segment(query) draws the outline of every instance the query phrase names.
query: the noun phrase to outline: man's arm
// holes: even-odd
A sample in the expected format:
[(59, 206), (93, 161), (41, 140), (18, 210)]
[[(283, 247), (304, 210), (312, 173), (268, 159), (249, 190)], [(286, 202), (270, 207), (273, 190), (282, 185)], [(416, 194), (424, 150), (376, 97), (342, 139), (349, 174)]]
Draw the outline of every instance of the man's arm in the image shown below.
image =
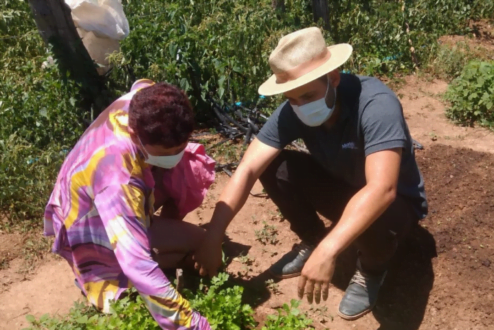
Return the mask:
[(367, 184), (357, 193), (353, 196), (347, 205), (338, 223), (332, 231), (326, 236), (313, 253), (304, 267), (299, 282), (299, 295), (301, 299), (305, 290), (311, 302), (315, 292), (315, 302), (319, 302), (322, 290), (323, 300), (327, 299), (329, 284), (333, 274), (336, 257), (344, 250), (372, 224), (391, 204), (395, 200), (399, 175), (402, 150), (402, 148), (391, 149), (373, 153), (366, 157), (365, 171)]
[(267, 167), (276, 157), (280, 153), (279, 149), (267, 145), (260, 141), (256, 138), (249, 146), (239, 166), (223, 191), (216, 205), (205, 241), (194, 257), (196, 261), (196, 268), (200, 270), (201, 275), (209, 274), (214, 277), (221, 263), (221, 246), (226, 228), (234, 217), (244, 205), (254, 184)]
[(267, 145), (255, 139), (248, 148), (239, 166), (223, 191), (217, 203), (216, 208), (213, 214), (211, 222), (211, 229), (219, 232), (224, 233), (229, 223), (244, 205), (254, 184), (267, 167), (276, 157), (280, 152), (280, 150)]

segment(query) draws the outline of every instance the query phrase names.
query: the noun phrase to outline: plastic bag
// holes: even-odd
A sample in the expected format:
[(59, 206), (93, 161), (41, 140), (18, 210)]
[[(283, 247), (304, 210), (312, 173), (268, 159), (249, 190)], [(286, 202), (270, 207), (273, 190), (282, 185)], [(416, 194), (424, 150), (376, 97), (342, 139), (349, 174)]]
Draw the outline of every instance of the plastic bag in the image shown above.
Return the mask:
[(117, 40), (123, 40), (129, 33), (129, 24), (125, 14), (120, 0), (65, 0), (65, 3), (71, 8), (73, 21), (77, 27), (88, 32), (92, 32), (97, 36)]

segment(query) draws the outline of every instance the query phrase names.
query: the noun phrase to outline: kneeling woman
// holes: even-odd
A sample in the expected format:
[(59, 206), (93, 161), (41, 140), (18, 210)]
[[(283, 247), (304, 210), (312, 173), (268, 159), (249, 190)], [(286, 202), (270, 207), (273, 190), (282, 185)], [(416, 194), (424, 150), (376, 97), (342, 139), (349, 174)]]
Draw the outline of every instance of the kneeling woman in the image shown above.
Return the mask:
[[(161, 269), (180, 267), (197, 248), (203, 239), (204, 230), (194, 225), (181, 221), (186, 214), (200, 205), (208, 188), (214, 179), (214, 161), (205, 154), (203, 145), (187, 143), (193, 129), (193, 113), (188, 99), (184, 93), (175, 87), (164, 83), (155, 84), (147, 79), (135, 83), (131, 91), (116, 101), (98, 117), (82, 136), (63, 164), (56, 185), (46, 208), (44, 221), (45, 235), (55, 235), (53, 251), (67, 260), (75, 274), (76, 282), (91, 303), (104, 312), (109, 312), (109, 302), (120, 297), (126, 290), (134, 286), (145, 301), (152, 315), (163, 329), (210, 329), (207, 320), (191, 309), (189, 304), (174, 288)], [(161, 216), (154, 216), (154, 211), (161, 207)]]

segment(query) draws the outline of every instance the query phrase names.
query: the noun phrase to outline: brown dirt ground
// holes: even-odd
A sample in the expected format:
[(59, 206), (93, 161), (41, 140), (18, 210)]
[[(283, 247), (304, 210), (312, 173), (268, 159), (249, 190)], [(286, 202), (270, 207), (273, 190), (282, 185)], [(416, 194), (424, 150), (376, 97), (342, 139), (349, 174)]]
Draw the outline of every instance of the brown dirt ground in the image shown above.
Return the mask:
[[(492, 270), (494, 247), (494, 178), (491, 174), (494, 166), (494, 155), (440, 144), (436, 144), (418, 153), (417, 157), (425, 178), (430, 206), (430, 216), (415, 228), (409, 239), (401, 248), (392, 264), (378, 303), (373, 313), (356, 321), (348, 322), (336, 317), (337, 307), (355, 267), (355, 252), (351, 249), (340, 258), (328, 302), (317, 309), (317, 304), (311, 309), (307, 302), (302, 306), (314, 319), (316, 328), (344, 329), (489, 329), (494, 323), (494, 276)], [(248, 265), (235, 258), (228, 268), (228, 272), (237, 278), (238, 282), (246, 286), (249, 299), (256, 305), (259, 319), (273, 313), (275, 308), (296, 297), (297, 279), (284, 280), (276, 284), (276, 288), (266, 289), (264, 283), (269, 277), (264, 271), (297, 241), (286, 222), (280, 222), (275, 206), (266, 198), (250, 198), (227, 232), (231, 241), (228, 245), (230, 253), (248, 255), (252, 262)], [(229, 178), (224, 175), (220, 175), (204, 206), (189, 216), (188, 221), (199, 224), (205, 224), (212, 214), (214, 202)], [(262, 228), (264, 222), (276, 227), (278, 244), (265, 246), (256, 241), (255, 231)], [(258, 192), (263, 188), (258, 184), (253, 191)]]
[[(456, 329), (460, 330), (494, 329), (494, 256), (494, 179), (492, 175), (494, 164), (494, 133), (485, 129), (453, 126), (444, 116), (445, 105), (440, 98), (447, 86), (445, 82), (424, 80), (410, 75), (397, 92), (400, 96), (411, 134), (426, 147), (424, 151), (417, 151), (417, 158), (424, 176), (430, 205), (430, 215), (413, 232), (409, 239), (401, 248), (390, 269), (375, 310), (359, 320), (348, 322), (336, 317), (337, 307), (355, 267), (355, 252), (350, 248), (339, 260), (328, 302), (319, 306), (302, 305), (302, 309), (309, 312), (317, 329), (402, 330)], [(241, 284), (245, 285), (247, 299), (256, 306), (257, 319), (262, 320), (268, 315), (275, 313), (274, 309), (296, 297), (297, 279), (284, 280), (266, 289), (266, 269), (297, 242), (295, 235), (291, 233), (287, 222), (282, 222), (273, 203), (265, 198), (251, 196), (228, 230), (228, 252), (232, 257), (245, 254), (253, 260), (250, 265), (240, 262), (244, 259), (234, 258), (227, 270)], [(20, 275), (21, 260), (12, 258), (19, 255), (18, 244), (22, 239), (0, 233), (0, 258), (10, 259), (10, 269), (0, 269), (0, 329), (19, 329), (26, 325), (25, 314), (41, 315), (45, 313), (67, 313), (73, 302), (81, 297), (73, 283), (71, 272), (65, 262), (57, 258), (51, 258), (43, 263), (33, 276)], [(224, 174), (218, 174), (217, 180), (202, 206), (187, 217), (188, 221), (199, 224), (207, 223), (213, 211), (214, 203), (229, 178)], [(278, 244), (263, 245), (256, 241), (255, 231), (263, 228), (264, 222), (276, 227)], [(253, 192), (262, 192), (262, 187), (257, 183)]]
[(473, 32), (471, 36), (461, 36), (455, 35), (443, 36), (439, 39), (439, 43), (445, 44), (450, 46), (454, 46), (460, 43), (468, 45), (469, 49), (478, 57), (482, 59), (487, 59), (494, 60), (494, 23), (492, 23), (487, 20), (483, 20), (478, 22), (473, 22), (471, 25)]

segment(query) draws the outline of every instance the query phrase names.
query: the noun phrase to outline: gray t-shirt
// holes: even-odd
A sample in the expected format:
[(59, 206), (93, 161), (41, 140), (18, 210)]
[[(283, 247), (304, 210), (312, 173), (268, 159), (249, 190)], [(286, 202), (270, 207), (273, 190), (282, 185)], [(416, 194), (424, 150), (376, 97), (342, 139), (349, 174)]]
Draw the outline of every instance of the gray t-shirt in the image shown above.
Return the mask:
[(424, 182), (415, 159), (412, 140), (403, 113), (401, 103), (393, 92), (379, 80), (375, 78), (346, 74), (342, 74), (340, 83), (337, 89), (341, 110), (337, 123), (329, 130), (322, 127), (310, 127), (302, 123), (296, 115), (288, 102), (284, 102), (271, 116), (260, 132), (257, 137), (261, 142), (278, 149), (282, 149), (293, 141), (300, 139), (304, 141), (310, 153), (328, 172), (331, 176), (357, 188), (362, 188), (366, 185), (365, 172), (365, 157), (370, 154), (384, 150), (396, 148), (403, 148), (402, 158), (398, 186), (398, 194), (410, 200), (414, 210), (419, 218), (425, 218), (428, 208), (424, 188)]

